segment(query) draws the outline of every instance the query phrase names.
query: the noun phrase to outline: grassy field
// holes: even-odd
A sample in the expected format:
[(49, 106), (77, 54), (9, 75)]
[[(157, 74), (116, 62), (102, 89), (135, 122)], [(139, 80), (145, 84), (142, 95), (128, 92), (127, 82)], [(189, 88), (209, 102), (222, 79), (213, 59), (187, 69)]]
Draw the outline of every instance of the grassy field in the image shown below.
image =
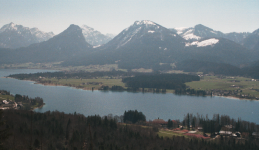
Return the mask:
[[(173, 131), (167, 130), (161, 129), (163, 130), (159, 130), (158, 134), (160, 137), (164, 137), (165, 139), (165, 137), (172, 138), (174, 136), (181, 136), (187, 138), (195, 138), (202, 139), (200, 138), (209, 139), (210, 133), (206, 133), (208, 137), (204, 137), (202, 132), (197, 132), (192, 134), (188, 133), (185, 132), (187, 131), (181, 132), (181, 130), (177, 131)], [(187, 134), (189, 135), (186, 135)]]
[[(103, 77), (105, 78), (91, 79), (59, 79), (59, 80), (55, 78), (47, 79), (43, 79), (45, 80), (49, 80), (54, 84), (68, 86), (78, 87), (79, 86), (83, 88), (90, 89), (93, 87), (96, 89), (97, 89), (103, 85), (111, 87), (114, 85), (121, 86), (125, 88), (125, 84), (122, 81), (122, 79), (110, 79)], [(90, 82), (101, 83), (97, 85), (91, 84), (86, 84)]]
[[(214, 89), (225, 90), (242, 90), (242, 94), (248, 94), (253, 95), (257, 97), (259, 97), (259, 82), (257, 81), (251, 81), (251, 78), (239, 77), (231, 77), (221, 78), (214, 76), (205, 76), (199, 81), (188, 82), (185, 84), (191, 88), (191, 89), (200, 90), (210, 90)], [(93, 86), (96, 90), (97, 89), (102, 86), (102, 85), (111, 87), (114, 85), (121, 86), (125, 88), (126, 88), (124, 82), (123, 84), (122, 79), (113, 79), (106, 77), (101, 77), (103, 78), (89, 79), (59, 79), (59, 80), (55, 78), (47, 79), (42, 79), (45, 80), (49, 80), (53, 83), (52, 84), (77, 87), (88, 89), (91, 89)], [(174, 90), (167, 90), (167, 93), (174, 93)], [(99, 83), (98, 85), (91, 84), (90, 82)]]
[(14, 100), (14, 97), (10, 95), (0, 95), (0, 100), (5, 100), (9, 99), (10, 100)]
[[(128, 88), (124, 85), (126, 84), (122, 82), (122, 79), (110, 79), (107, 77), (102, 77), (104, 78), (90, 79), (59, 79), (59, 80), (56, 78), (47, 78), (42, 80), (42, 81), (46, 81), (50, 80), (53, 85), (61, 85), (66, 86), (79, 87), (85, 89), (92, 89), (93, 86), (95, 90), (101, 87), (102, 85), (111, 87), (115, 85), (120, 86), (124, 87), (122, 88)], [(175, 91), (176, 90), (167, 89), (166, 92), (169, 93), (174, 93)], [(99, 85), (89, 84), (85, 84), (83, 83), (88, 83), (91, 82), (100, 83)], [(147, 88), (144, 89), (147, 90)]]
[[(186, 85), (193, 89), (198, 90), (210, 90), (214, 89), (225, 90), (242, 90), (242, 94), (248, 94), (252, 96), (259, 97), (259, 82), (251, 81), (251, 78), (239, 77), (230, 77), (220, 78), (216, 76), (205, 76), (199, 81), (195, 81), (186, 83)], [(107, 71), (116, 70), (127, 71), (127, 70), (118, 68), (118, 64), (96, 65), (70, 67), (62, 67), (60, 64), (63, 62), (56, 62), (54, 63), (32, 63), (16, 64), (4, 65), (0, 66), (0, 68), (10, 67), (11, 68), (15, 68), (48, 69), (68, 71), (86, 71), (90, 72), (99, 71)], [(125, 87), (125, 84), (119, 79), (108, 79), (104, 77), (103, 78), (93, 79), (82, 79), (84, 80), (76, 79), (62, 79), (58, 80), (54, 78), (50, 79), (44, 79), (47, 80), (51, 80), (54, 84), (68, 86), (72, 86), (76, 87), (80, 86), (87, 89), (94, 87), (97, 89), (102, 85), (105, 85), (110, 87), (114, 85)], [(152, 69), (136, 69), (131, 71), (142, 72), (152, 72)], [(187, 73), (182, 71), (178, 70), (171, 70), (166, 73)], [(82, 83), (86, 83), (88, 82), (100, 82), (100, 85), (96, 85), (88, 84), (82, 85)], [(167, 93), (174, 93), (174, 90), (167, 90)], [(237, 81), (239, 82), (232, 82)]]
[[(198, 90), (210, 90), (214, 89), (227, 90), (242, 90), (242, 93), (245, 94), (256, 95), (254, 96), (259, 97), (259, 83), (258, 81), (251, 81), (251, 78), (239, 77), (230, 77), (222, 78), (224, 79), (214, 76), (204, 76), (204, 78), (199, 81), (195, 81), (186, 83), (186, 85), (190, 87), (191, 88)], [(257, 89), (258, 91), (256, 91)], [(236, 86), (233, 86), (234, 85)]]
[(128, 71), (125, 69), (120, 69), (118, 68), (118, 64), (114, 64), (98, 65), (80, 66), (71, 66), (65, 67), (61, 66), (61, 63), (63, 62), (44, 63), (33, 63), (29, 62), (31, 63), (12, 64), (6, 64), (0, 65), (0, 69), (3, 68), (20, 69), (25, 69), (23, 68), (30, 69), (46, 69), (53, 70), (70, 71), (86, 71), (90, 72), (99, 71), (110, 71), (114, 69), (115, 70)]
[(187, 138), (190, 138), (182, 133), (178, 132), (171, 131), (161, 130), (158, 132), (158, 134), (160, 137), (164, 137), (165, 139), (165, 137), (172, 138), (174, 136), (183, 136)]

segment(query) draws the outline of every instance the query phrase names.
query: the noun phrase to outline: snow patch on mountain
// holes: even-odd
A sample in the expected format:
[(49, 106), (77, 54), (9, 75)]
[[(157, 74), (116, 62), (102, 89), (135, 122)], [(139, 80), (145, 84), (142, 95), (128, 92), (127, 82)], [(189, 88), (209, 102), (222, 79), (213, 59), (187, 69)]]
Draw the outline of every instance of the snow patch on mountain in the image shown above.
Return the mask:
[(188, 27), (176, 27), (178, 28), (174, 28), (177, 32), (178, 35), (182, 34), (187, 28), (188, 30)]
[(239, 44), (242, 44), (242, 41), (251, 33), (247, 32), (239, 32), (223, 33), (219, 31), (214, 30), (205, 26), (201, 24), (195, 25), (197, 26), (187, 28), (185, 27), (172, 28), (171, 31), (173, 31), (177, 33), (179, 35), (186, 40), (191, 42), (201, 40), (199, 39), (208, 38), (225, 38), (233, 41)]
[(140, 21), (137, 21), (133, 24), (140, 25), (144, 25), (142, 24), (149, 25), (157, 25), (153, 22), (148, 20), (144, 20)]
[(46, 41), (54, 36), (53, 32), (45, 32), (41, 31), (37, 28), (33, 28), (25, 27), (21, 25), (18, 25), (12, 22), (11, 23), (4, 25), (0, 30), (0, 47), (11, 48), (16, 48), (29, 46), (30, 44), (37, 43), (41, 42)]
[(30, 34), (32, 35), (30, 36), (35, 36), (37, 38), (38, 42), (46, 41), (47, 40), (53, 37), (54, 35), (54, 33), (52, 32), (45, 32), (41, 31), (37, 28), (34, 28), (24, 27), (21, 25), (14, 24), (12, 21), (10, 24), (8, 24), (4, 25), (0, 30), (0, 33), (11, 31), (14, 31), (18, 33), (19, 34), (24, 34), (22, 35), (26, 37), (29, 36), (31, 35), (27, 35)]
[(198, 40), (202, 38), (198, 36), (197, 36), (192, 33), (190, 33), (185, 35), (182, 37), (186, 40)]
[[(121, 44), (116, 48), (120, 48), (119, 47), (124, 45), (128, 43), (141, 29), (143, 27), (140, 27), (135, 30), (136, 31), (130, 32), (123, 38), (121, 43), (123, 44)], [(124, 31), (123, 34), (125, 33)]]
[(195, 46), (196, 45), (198, 47), (212, 46), (219, 42), (219, 40), (214, 38), (210, 38), (212, 39), (209, 39), (201, 41), (195, 41), (191, 43), (187, 43), (184, 45), (188, 47), (189, 46)]
[[(158, 24), (151, 21), (144, 20), (142, 21), (135, 21), (130, 27), (126, 28), (111, 41), (106, 46), (113, 49), (118, 49), (124, 47), (129, 47), (133, 45), (143, 47), (141, 46), (146, 46), (155, 45), (158, 47), (160, 47), (156, 45), (163, 43), (165, 45), (171, 46), (166, 48), (164, 47), (160, 50), (168, 50), (172, 49), (172, 47), (183, 47), (184, 45), (185, 40), (176, 34), (176, 32), (170, 30)], [(177, 45), (179, 44), (180, 46)], [(178, 46), (173, 46), (176, 45)]]
[(93, 48), (97, 48), (101, 46), (102, 45), (96, 45), (98, 46), (93, 46)]
[(0, 30), (0, 34), (1, 33), (7, 30), (17, 30), (17, 25), (12, 22), (9, 24), (4, 25)]
[(86, 25), (82, 25), (81, 27), (83, 35), (84, 35), (86, 42), (87, 42), (92, 45), (95, 46), (102, 45), (107, 43), (113, 38), (111, 37), (110, 37), (106, 35), (105, 35), (98, 31), (93, 28), (90, 27)]

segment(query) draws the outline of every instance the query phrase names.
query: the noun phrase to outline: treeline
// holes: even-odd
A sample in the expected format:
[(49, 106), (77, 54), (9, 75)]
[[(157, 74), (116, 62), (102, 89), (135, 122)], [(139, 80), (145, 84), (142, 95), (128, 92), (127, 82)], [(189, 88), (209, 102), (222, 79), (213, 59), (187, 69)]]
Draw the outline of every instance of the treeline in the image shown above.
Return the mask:
[(0, 90), (0, 94), (5, 95), (10, 95), (10, 92), (5, 90)]
[(250, 77), (257, 79), (259, 79), (259, 64), (256, 64), (258, 65), (243, 68), (242, 70), (244, 75)]
[(259, 126), (252, 122), (249, 122), (241, 120), (241, 118), (238, 118), (238, 120), (228, 117), (230, 116), (224, 115), (214, 114), (211, 120), (210, 118), (209, 120), (208, 116), (203, 116), (198, 114), (196, 115), (190, 114), (188, 113), (184, 118), (182, 122), (182, 125), (185, 126), (190, 129), (190, 128), (201, 127), (203, 128), (203, 133), (211, 133), (212, 137), (217, 132), (219, 133), (220, 130), (227, 131), (235, 132), (248, 133), (247, 137), (252, 137), (252, 133), (255, 132), (259, 132)]
[(182, 95), (191, 95), (204, 96), (208, 95), (206, 91), (204, 90), (198, 90), (187, 88), (188, 89), (183, 89), (177, 88), (179, 89), (175, 89), (175, 94)]
[(259, 79), (259, 63), (255, 63), (252, 65), (247, 67), (241, 68), (228, 64), (224, 63), (220, 63), (204, 61), (194, 60), (185, 60), (187, 61), (183, 61), (176, 64), (177, 67), (175, 68), (178, 70), (182, 70), (186, 72), (203, 72), (204, 74), (213, 73), (218, 75), (235, 76), (245, 76), (253, 78)]
[(7, 76), (10, 77), (22, 80), (28, 79), (32, 80), (39, 79), (39, 77), (44, 78), (53, 78), (64, 79), (68, 78), (89, 79), (99, 77), (105, 77), (103, 76), (112, 77), (118, 77), (123, 76), (121, 77), (128, 76), (134, 76), (140, 74), (146, 74), (144, 73), (133, 72), (129, 71), (130, 72), (118, 71), (113, 70), (111, 71), (103, 72), (105, 71), (87, 72), (83, 71), (77, 72), (61, 72), (63, 71), (57, 72), (49, 72), (39, 73), (21, 74), (15, 74)]
[(127, 77), (122, 79), (122, 83), (123, 81), (125, 83), (127, 87), (138, 88), (148, 88), (167, 89), (185, 89), (186, 87), (185, 82), (198, 81), (201, 79), (199, 77), (194, 75), (180, 74), (154, 74), (152, 75), (140, 75), (133, 77)]
[(123, 122), (126, 123), (133, 123), (133, 124), (137, 122), (142, 122), (140, 121), (145, 122), (146, 120), (146, 116), (141, 112), (136, 111), (138, 110), (132, 111), (134, 110), (128, 110), (130, 111), (125, 111), (123, 117)]
[[(226, 149), (231, 150), (258, 149), (258, 142), (251, 140), (246, 141), (245, 143), (233, 142), (233, 139), (225, 140), (221, 141), (216, 139), (212, 141), (206, 140), (202, 140), (195, 138), (189, 138), (174, 136), (171, 138), (167, 138), (159, 137), (153, 128), (145, 128), (135, 125), (126, 125), (117, 123), (113, 116), (106, 116), (102, 117), (98, 116), (90, 116), (86, 117), (80, 114), (75, 113), (73, 114), (65, 114), (59, 111), (42, 113), (20, 110), (5, 110), (2, 116), (0, 110), (0, 121), (5, 121), (5, 125), (1, 124), (0, 127), (0, 134), (6, 133), (5, 139), (1, 140), (2, 147), (8, 149), (37, 149), (60, 150), (66, 150), (71, 149), (75, 150), (79, 149), (100, 150), (147, 150), (151, 149), (162, 150), (184, 149), (191, 150), (189, 149), (198, 150), (217, 150)], [(12, 135), (7, 135), (6, 131), (11, 134)]]

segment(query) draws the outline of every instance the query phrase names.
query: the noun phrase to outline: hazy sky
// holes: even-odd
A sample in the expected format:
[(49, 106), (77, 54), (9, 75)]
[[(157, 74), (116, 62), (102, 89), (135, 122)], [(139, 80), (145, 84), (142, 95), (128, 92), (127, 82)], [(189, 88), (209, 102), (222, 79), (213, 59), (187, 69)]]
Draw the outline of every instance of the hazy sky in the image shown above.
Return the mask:
[(89, 26), (103, 33), (110, 33), (117, 34), (132, 24), (137, 20), (151, 20), (167, 28), (178, 27), (190, 27), (198, 24), (202, 24), (215, 30), (221, 31), (225, 33), (236, 31), (237, 32), (251, 32), (259, 28), (259, 0), (0, 0), (0, 27), (11, 22), (28, 27), (37, 27), (41, 30), (47, 32), (52, 31), (57, 34), (63, 31), (71, 24), (75, 24), (80, 26), (84, 24)]

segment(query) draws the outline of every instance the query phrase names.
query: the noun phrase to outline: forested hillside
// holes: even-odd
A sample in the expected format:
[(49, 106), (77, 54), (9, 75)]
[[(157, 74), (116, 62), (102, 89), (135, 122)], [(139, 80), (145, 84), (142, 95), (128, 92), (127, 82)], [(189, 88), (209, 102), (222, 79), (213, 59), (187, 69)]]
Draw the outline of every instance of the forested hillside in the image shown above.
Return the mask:
[[(222, 140), (202, 140), (195, 138), (190, 138), (174, 136), (171, 138), (167, 138), (159, 137), (153, 128), (130, 125), (118, 124), (112, 116), (106, 116), (102, 117), (98, 116), (90, 116), (86, 117), (80, 114), (75, 113), (73, 114), (65, 114), (61, 112), (50, 112), (40, 113), (28, 111), (14, 110), (5, 110), (4, 112), (0, 111), (0, 121), (5, 121), (5, 125), (1, 124), (0, 129), (1, 138), (5, 132), (6, 139), (1, 139), (0, 144), (7, 149), (26, 149), (67, 150), (71, 149), (75, 150), (79, 149), (98, 150), (148, 150), (152, 149), (157, 150), (171, 150), (175, 149), (200, 150), (217, 150), (226, 149), (231, 150), (258, 149), (258, 143), (254, 140), (248, 140), (245, 142), (237, 142), (233, 139)], [(2, 130), (7, 129), (7, 132)]]

